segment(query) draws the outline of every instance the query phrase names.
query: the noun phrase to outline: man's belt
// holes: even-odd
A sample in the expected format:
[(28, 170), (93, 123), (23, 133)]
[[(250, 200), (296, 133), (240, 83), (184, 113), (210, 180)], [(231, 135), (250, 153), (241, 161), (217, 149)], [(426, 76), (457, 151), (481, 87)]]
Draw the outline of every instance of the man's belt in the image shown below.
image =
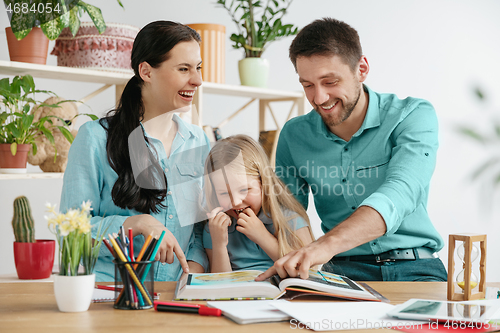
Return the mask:
[(383, 262), (391, 262), (401, 260), (409, 260), (426, 259), (439, 258), (438, 254), (434, 250), (424, 247), (418, 247), (420, 248), (398, 249), (392, 250), (376, 255), (343, 256), (338, 257), (336, 256), (332, 258), (332, 261), (355, 261), (374, 262), (378, 263)]

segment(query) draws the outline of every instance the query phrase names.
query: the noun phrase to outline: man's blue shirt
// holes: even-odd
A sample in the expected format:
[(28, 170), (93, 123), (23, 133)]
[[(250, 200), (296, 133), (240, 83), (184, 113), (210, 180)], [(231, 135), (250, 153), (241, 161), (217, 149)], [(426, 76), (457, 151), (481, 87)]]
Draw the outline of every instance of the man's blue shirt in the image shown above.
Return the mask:
[(313, 193), (316, 210), (322, 222), (322, 231), (327, 232), (346, 219), (360, 206), (368, 206), (378, 211), (383, 218), (387, 227), (386, 234), (374, 240), (340, 254), (340, 256), (377, 254), (390, 250), (400, 248), (428, 247), (437, 251), (443, 247), (443, 240), (434, 227), (428, 215), (427, 206), (430, 180), (435, 167), (438, 144), (438, 124), (435, 110), (429, 102), (414, 98), (398, 99), (396, 95), (376, 93), (364, 86), (369, 96), (369, 104), (363, 124), (348, 142), (331, 133), (318, 113), (314, 110), (305, 115), (294, 118), (287, 122), (281, 131), (277, 149), (276, 172), (306, 209), (309, 193)]

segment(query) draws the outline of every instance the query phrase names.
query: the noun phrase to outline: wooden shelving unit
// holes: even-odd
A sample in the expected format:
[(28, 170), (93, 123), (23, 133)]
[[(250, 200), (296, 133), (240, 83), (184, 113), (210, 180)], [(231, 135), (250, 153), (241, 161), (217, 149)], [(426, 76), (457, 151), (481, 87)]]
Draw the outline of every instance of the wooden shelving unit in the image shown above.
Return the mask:
[[(279, 132), (280, 128), (270, 103), (293, 102), (287, 119), (291, 118), (295, 109), (297, 115), (303, 115), (307, 104), (303, 91), (295, 92), (243, 86), (236, 86), (209, 82), (205, 82), (198, 88), (194, 98), (195, 111), (191, 116), (191, 122), (202, 127), (203, 121), (203, 98), (205, 94), (212, 94), (241, 97), (250, 99), (245, 104), (220, 123), (217, 127), (221, 127), (254, 102), (259, 101), (259, 131), (266, 131), (266, 112), (269, 111)], [(114, 85), (116, 89), (115, 98), (119, 99), (126, 83), (132, 77), (133, 73), (94, 70), (57, 66), (52, 66), (18, 62), (4, 61), (0, 60), (0, 74), (11, 76), (27, 74), (40, 78), (82, 82), (100, 83), (104, 86), (80, 100), (85, 101)], [(8, 175), (16, 179), (45, 178), (52, 178), (35, 174)], [(0, 174), (0, 179), (13, 179)]]

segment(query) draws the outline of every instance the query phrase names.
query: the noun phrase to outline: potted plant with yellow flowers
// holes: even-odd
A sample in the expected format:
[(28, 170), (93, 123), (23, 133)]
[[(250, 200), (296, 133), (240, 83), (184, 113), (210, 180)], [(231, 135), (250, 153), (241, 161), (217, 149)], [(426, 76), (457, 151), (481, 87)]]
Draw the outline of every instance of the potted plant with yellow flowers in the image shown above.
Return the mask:
[(233, 48), (243, 48), (245, 56), (245, 58), (239, 61), (239, 71), (241, 84), (250, 86), (267, 87), (267, 82), (269, 67), (268, 60), (260, 57), (270, 43), (281, 38), (297, 34), (298, 29), (291, 24), (283, 24), (281, 20), (286, 13), (293, 0), (268, 0), (263, 8), (261, 0), (218, 0), (216, 3), (226, 9), (237, 26), (238, 30), (237, 34), (233, 33), (229, 39), (233, 42)]
[(56, 212), (55, 207), (47, 203), (47, 211), (52, 215), (47, 217), (49, 230), (55, 234), (59, 249), (58, 257), (59, 267), (59, 274), (54, 275), (54, 292), (59, 310), (63, 312), (80, 312), (88, 310), (90, 305), (95, 281), (95, 275), (93, 271), (98, 258), (99, 252), (107, 228), (101, 222), (97, 228), (97, 236), (93, 239), (91, 235), (90, 212), (92, 204), (88, 201), (82, 203), (81, 207), (77, 209), (70, 209), (64, 214)]

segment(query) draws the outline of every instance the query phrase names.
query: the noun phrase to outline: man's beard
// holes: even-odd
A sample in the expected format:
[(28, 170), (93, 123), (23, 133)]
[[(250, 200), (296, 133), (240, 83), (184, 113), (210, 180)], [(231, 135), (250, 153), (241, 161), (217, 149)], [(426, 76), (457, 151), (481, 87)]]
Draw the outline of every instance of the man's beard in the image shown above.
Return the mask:
[[(361, 89), (359, 87), (357, 97), (351, 102), (348, 101), (340, 112), (340, 117), (336, 119), (335, 114), (324, 114), (318, 111), (319, 107), (315, 108), (315, 110), (321, 117), (323, 121), (327, 126), (327, 127), (331, 127), (339, 125), (349, 118), (356, 106), (359, 100), (361, 93)], [(339, 103), (340, 101), (336, 102)]]

